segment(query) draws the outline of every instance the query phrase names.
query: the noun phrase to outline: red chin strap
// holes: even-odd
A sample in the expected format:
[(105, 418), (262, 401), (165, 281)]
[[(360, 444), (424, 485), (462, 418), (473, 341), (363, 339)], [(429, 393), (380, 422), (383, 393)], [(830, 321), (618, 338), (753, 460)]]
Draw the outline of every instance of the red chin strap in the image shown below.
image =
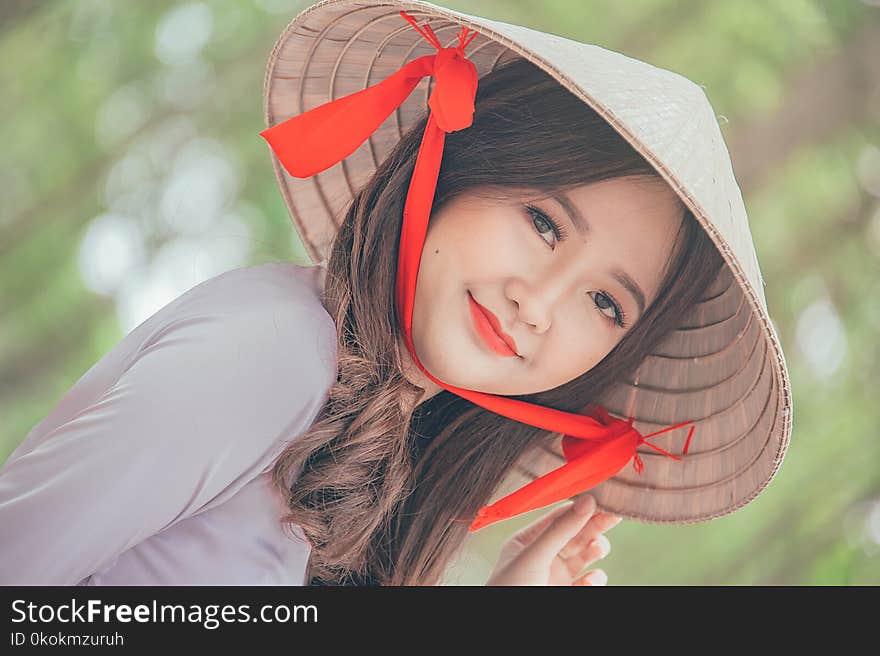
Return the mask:
[[(470, 533), (505, 518), (547, 506), (590, 489), (621, 471), (631, 459), (638, 474), (644, 469), (636, 448), (642, 443), (676, 460), (681, 459), (646, 441), (650, 437), (693, 423), (689, 420), (644, 437), (632, 427), (633, 417), (626, 421), (611, 417), (603, 407), (590, 403), (583, 414), (569, 413), (502, 396), (488, 394), (449, 385), (431, 375), (419, 361), (412, 339), (412, 316), (417, 276), (441, 163), (446, 133), (464, 129), (472, 124), (478, 76), (475, 65), (465, 57), (464, 49), (478, 34), (462, 26), (456, 47), (443, 48), (428, 23), (420, 28), (410, 15), (400, 10), (400, 15), (437, 49), (437, 54), (418, 57), (376, 85), (326, 103), (260, 132), (289, 175), (304, 179), (333, 166), (356, 150), (408, 96), (423, 77), (430, 74), (436, 81), (428, 102), (430, 110), (405, 203), (397, 268), (396, 299), (406, 345), (414, 362), (429, 380), (445, 389), (499, 415), (552, 432), (563, 433), (562, 446), (566, 464), (533, 481), (492, 504), (479, 509), (476, 518), (452, 521), (471, 521)], [(692, 425), (682, 454), (687, 453), (694, 429)]]

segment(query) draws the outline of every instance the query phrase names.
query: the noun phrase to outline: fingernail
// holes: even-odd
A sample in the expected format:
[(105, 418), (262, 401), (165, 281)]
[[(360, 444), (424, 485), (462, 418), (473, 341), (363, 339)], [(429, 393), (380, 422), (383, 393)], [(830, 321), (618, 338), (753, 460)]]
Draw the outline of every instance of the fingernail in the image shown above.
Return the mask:
[(619, 516), (614, 516), (613, 518), (609, 520), (608, 527), (609, 528), (611, 528), (617, 525), (621, 522), (623, 518)]
[(593, 585), (607, 585), (607, 574), (602, 570), (596, 570), (588, 575), (589, 579)]
[(604, 536), (600, 536), (595, 538), (588, 543), (588, 548), (598, 547), (599, 557), (603, 558), (610, 553), (610, 542)]

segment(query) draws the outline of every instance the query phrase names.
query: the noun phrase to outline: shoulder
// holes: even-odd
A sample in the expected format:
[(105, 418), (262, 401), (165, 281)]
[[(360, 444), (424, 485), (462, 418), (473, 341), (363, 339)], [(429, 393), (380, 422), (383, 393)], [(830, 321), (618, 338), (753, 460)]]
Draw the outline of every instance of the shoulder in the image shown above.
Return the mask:
[(180, 297), (180, 303), (173, 314), (177, 318), (199, 316), (211, 316), (210, 331), (221, 333), (241, 346), (250, 344), (267, 357), (273, 357), (271, 346), (281, 349), (285, 355), (296, 355), (301, 365), (318, 358), (317, 365), (328, 374), (332, 368), (335, 375), (336, 349), (336, 324), (323, 306), (321, 271), (319, 266), (305, 266), (283, 262), (272, 262), (229, 270), (199, 284)]
[(141, 387), (152, 386), (159, 388), (146, 393), (164, 394), (181, 385), (168, 385), (169, 372), (182, 385), (184, 379), (201, 390), (188, 395), (201, 394), (206, 403), (223, 403), (223, 398), (240, 395), (239, 399), (260, 397), (254, 404), (264, 406), (273, 402), (272, 395), (296, 396), (306, 403), (314, 395), (316, 399), (335, 381), (337, 369), (336, 330), (334, 322), (323, 306), (316, 268), (287, 263), (270, 263), (230, 270), (196, 285), (170, 303), (136, 330), (136, 349), (127, 360), (123, 373), (135, 373)]
[(323, 305), (321, 297), (322, 292), (320, 267), (283, 262), (271, 262), (262, 264), (231, 269), (199, 284), (186, 293), (196, 302), (213, 303), (219, 308), (243, 311), (258, 311), (269, 306), (276, 310), (296, 311), (305, 318), (310, 315), (325, 323), (333, 322)]
[(303, 432), (317, 415), (337, 374), (335, 324), (324, 308), (310, 268), (287, 263), (272, 263), (230, 270), (194, 286), (161, 311), (161, 319), (152, 326), (116, 386), (131, 393), (132, 404), (125, 420), (153, 427), (150, 433), (164, 436), (160, 440), (187, 451), (189, 460), (197, 463), (207, 451), (232, 463), (252, 462), (257, 465), (285, 439)]

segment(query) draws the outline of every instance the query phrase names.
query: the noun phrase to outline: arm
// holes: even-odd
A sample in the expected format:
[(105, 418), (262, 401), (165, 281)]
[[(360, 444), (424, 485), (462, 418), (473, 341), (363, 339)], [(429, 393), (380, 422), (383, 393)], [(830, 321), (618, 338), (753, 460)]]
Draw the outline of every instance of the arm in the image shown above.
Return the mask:
[(327, 328), (309, 305), (257, 302), (232, 311), (206, 312), (175, 318), (145, 342), (119, 378), (100, 398), (54, 430), (41, 444), (7, 462), (0, 474), (0, 585), (72, 585), (106, 565), (116, 556), (146, 538), (197, 512), (218, 495), (231, 495), (265, 468), (289, 440), (306, 430), (322, 407), (330, 370), (315, 342)]

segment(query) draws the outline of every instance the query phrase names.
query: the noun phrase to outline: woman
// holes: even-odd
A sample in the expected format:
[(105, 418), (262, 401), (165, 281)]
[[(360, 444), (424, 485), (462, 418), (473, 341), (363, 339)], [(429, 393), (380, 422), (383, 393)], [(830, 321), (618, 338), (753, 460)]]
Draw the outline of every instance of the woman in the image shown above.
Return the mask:
[[(607, 395), (618, 382), (629, 379), (699, 302), (711, 296), (726, 262), (688, 207), (651, 164), (590, 106), (542, 69), (523, 57), (512, 57), (479, 76), (471, 124), (446, 134), (434, 193), (429, 193), (430, 217), (415, 267), (398, 255), (414, 242), (405, 233), (415, 187), (432, 177), (425, 142), (432, 133), (432, 113), (410, 124), (366, 181), (352, 192), (325, 266), (266, 265), (228, 272), (189, 291), (132, 332), (90, 379), (90, 389), (31, 433), (0, 474), (0, 520), (23, 531), (0, 555), (5, 580), (34, 578), (38, 563), (61, 579), (90, 584), (151, 582), (220, 584), (225, 582), (390, 585), (437, 584), (465, 539), (469, 524), (517, 467), (556, 435), (540, 422), (519, 421), (469, 391), (574, 414)], [(579, 573), (609, 548), (603, 533), (621, 513), (600, 513), (591, 493), (546, 514), (506, 542), (488, 584), (586, 584), (592, 576)], [(59, 513), (65, 548), (46, 547), (33, 516)], [(71, 517), (100, 511), (120, 520), (113, 529), (98, 521), (89, 535), (75, 534)], [(138, 496), (138, 519), (122, 521), (126, 480)], [(346, 2), (324, 2), (304, 11), (291, 26), (308, 16), (349, 10)], [(286, 159), (284, 144), (265, 135), (279, 159)], [(402, 281), (418, 274), (407, 299)], [(293, 530), (295, 541), (283, 539), (280, 527)], [(65, 498), (67, 514), (54, 509)]]
[[(701, 297), (722, 263), (716, 249), (661, 178), (603, 119), (534, 64), (517, 58), (481, 78), (471, 127), (448, 135), (417, 283), (412, 336), (421, 361), (434, 376), (456, 386), (533, 401), (540, 405), (573, 411), (602, 394), (611, 382), (632, 372), (691, 304)], [(547, 432), (488, 412), (430, 382), (412, 363), (394, 322), (395, 256), (407, 186), (425, 124), (424, 119), (407, 132), (368, 184), (359, 190), (343, 221), (328, 263), (326, 287), (328, 310), (339, 328), (339, 379), (331, 386), (326, 414), (292, 444), (275, 467), (276, 481), (283, 487), (287, 470), (307, 459), (309, 466), (292, 489), (290, 521), (302, 527), (313, 545), (312, 564), (321, 578), (340, 570), (367, 571), (374, 580), (408, 583), (437, 578), (466, 534), (466, 524), (448, 524), (452, 518), (474, 515), (525, 451), (547, 438)], [(469, 312), (471, 298), (498, 316), (520, 354), (499, 357), (477, 340)], [(642, 289), (643, 302), (606, 274), (615, 263), (623, 266)], [(574, 216), (589, 220), (589, 234), (583, 235)], [(590, 283), (579, 295), (573, 293), (573, 282)]]

